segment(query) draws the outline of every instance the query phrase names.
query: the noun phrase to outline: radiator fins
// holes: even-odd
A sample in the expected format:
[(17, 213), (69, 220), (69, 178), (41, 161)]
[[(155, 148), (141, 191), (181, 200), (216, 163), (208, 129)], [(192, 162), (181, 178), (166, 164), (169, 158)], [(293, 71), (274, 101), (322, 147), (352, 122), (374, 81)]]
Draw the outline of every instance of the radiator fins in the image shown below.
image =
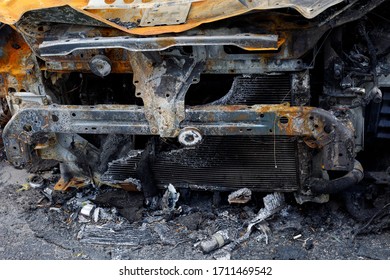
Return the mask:
[(268, 104), (279, 104), (283, 102), (291, 102), (291, 95), (290, 90), (291, 86), (290, 77), (289, 75), (276, 75), (274, 76), (260, 76), (246, 77), (244, 76), (235, 78), (237, 79), (236, 85), (233, 88), (233, 95), (229, 101), (228, 105), (232, 105), (236, 104), (243, 105)]
[(291, 102), (291, 86), (290, 75), (281, 75), (267, 76), (252, 75), (250, 76), (241, 76), (235, 77), (231, 88), (227, 94), (220, 99), (211, 103), (214, 105), (247, 105), (249, 106), (257, 104), (280, 104), (286, 102)]
[[(207, 189), (231, 190), (246, 187), (258, 191), (283, 191), (285, 192), (298, 190), (298, 157), (296, 157), (296, 142), (293, 138), (285, 137), (259, 136), (231, 136), (219, 137), (206, 137), (201, 145), (195, 148), (174, 150), (157, 154), (151, 166), (157, 185), (164, 185), (171, 183), (176, 185), (201, 186)], [(136, 176), (135, 170), (140, 157), (140, 152), (126, 158), (117, 160), (110, 163), (107, 172), (102, 176), (102, 180), (119, 183)]]

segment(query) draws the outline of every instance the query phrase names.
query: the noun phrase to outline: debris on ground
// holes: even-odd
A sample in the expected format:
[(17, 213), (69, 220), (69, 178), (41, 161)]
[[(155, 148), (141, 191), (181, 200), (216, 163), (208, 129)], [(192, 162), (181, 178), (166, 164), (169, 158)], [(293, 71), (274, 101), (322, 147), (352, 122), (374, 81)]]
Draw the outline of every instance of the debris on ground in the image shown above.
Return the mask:
[(169, 184), (162, 198), (161, 205), (163, 211), (168, 212), (175, 210), (176, 204), (179, 199), (180, 195), (181, 194), (177, 192), (175, 188), (172, 184)]
[(227, 230), (222, 230), (215, 233), (211, 236), (211, 238), (205, 240), (200, 243), (200, 247), (201, 249), (204, 253), (208, 253), (222, 247), (230, 242), (229, 233)]
[(81, 214), (87, 217), (92, 217), (93, 213), (94, 215), (95, 207), (97, 207), (93, 204), (89, 202), (86, 202), (88, 203), (84, 203), (86, 204), (81, 208), (80, 213)]
[(45, 179), (42, 176), (38, 175), (33, 175), (33, 176), (29, 178), (28, 182), (31, 188), (40, 188), (44, 187), (45, 183)]
[(109, 188), (101, 191), (96, 196), (92, 201), (99, 207), (115, 207), (120, 215), (125, 218), (131, 223), (140, 220), (142, 217), (142, 212), (145, 210), (143, 204), (143, 193), (133, 192), (131, 193), (121, 189), (115, 189)]
[(390, 203), (389, 203), (385, 205), (380, 209), (362, 226), (356, 230), (354, 232), (354, 238), (358, 235), (362, 234), (366, 234), (372, 232), (378, 232), (382, 231), (382, 230), (390, 227)]
[[(256, 216), (250, 220), (245, 232), (242, 236), (232, 242), (225, 247), (221, 249), (224, 253), (222, 254), (227, 255), (231, 252), (239, 245), (249, 239), (252, 232), (255, 227), (260, 230), (262, 235), (264, 235), (266, 243), (268, 244), (268, 237), (270, 230), (264, 222), (265, 220), (275, 214), (282, 209), (285, 205), (284, 195), (280, 193), (275, 192), (275, 193), (267, 195), (263, 198), (264, 203), (264, 207), (260, 209), (260, 210)], [(219, 251), (218, 255), (221, 254)]]
[(25, 183), (27, 184), (22, 184), (19, 189), (16, 190), (16, 192), (26, 191), (30, 189), (31, 188), (29, 184)]
[[(155, 210), (145, 207), (143, 192), (130, 192), (120, 189), (102, 187), (97, 189), (91, 184), (79, 189), (70, 189), (64, 192), (54, 191), (53, 187), (58, 180), (51, 173), (37, 174), (44, 178), (45, 184), (38, 188), (31, 187), (28, 182), (28, 191), (14, 192), (24, 183), (19, 180), (8, 187), (12, 196), (2, 193), (4, 199), (9, 198), (10, 202), (23, 205), (17, 211), (26, 211), (18, 217), (25, 217), (28, 227), (35, 235), (49, 244), (56, 244), (65, 253), (72, 252), (71, 258), (148, 259), (215, 259), (220, 260), (253, 258), (260, 259), (275, 259), (341, 258), (381, 258), (390, 252), (383, 249), (372, 252), (371, 247), (364, 244), (373, 233), (379, 231), (379, 226), (385, 226), (388, 207), (376, 215), (368, 225), (352, 223), (335, 205), (285, 205), (283, 194), (275, 193), (263, 197), (254, 195), (247, 204), (230, 205), (227, 193), (222, 193), (219, 207), (213, 206), (213, 193), (201, 192), (192, 192), (188, 199), (173, 186), (165, 189), (158, 198), (160, 206)], [(0, 211), (7, 217), (10, 205), (1, 207)], [(0, 169), (1, 178), (8, 178), (7, 169)], [(6, 232), (0, 228), (0, 233), (8, 237), (10, 229)], [(356, 228), (363, 228), (355, 239)], [(264, 202), (259, 204), (259, 198)]]
[(109, 245), (130, 246), (136, 246), (154, 244), (159, 238), (158, 234), (148, 227), (137, 227), (126, 222), (123, 222), (118, 224), (110, 222), (102, 225), (87, 224), (81, 229), (77, 236), (80, 242), (91, 244)]
[(182, 241), (180, 240), (178, 240), (174, 233), (168, 225), (164, 222), (159, 222), (154, 225), (153, 229), (158, 235), (160, 239), (162, 244), (167, 245), (173, 245), (173, 246)]
[(228, 195), (228, 202), (231, 204), (243, 204), (247, 203), (251, 200), (252, 192), (250, 189), (246, 188), (242, 188)]

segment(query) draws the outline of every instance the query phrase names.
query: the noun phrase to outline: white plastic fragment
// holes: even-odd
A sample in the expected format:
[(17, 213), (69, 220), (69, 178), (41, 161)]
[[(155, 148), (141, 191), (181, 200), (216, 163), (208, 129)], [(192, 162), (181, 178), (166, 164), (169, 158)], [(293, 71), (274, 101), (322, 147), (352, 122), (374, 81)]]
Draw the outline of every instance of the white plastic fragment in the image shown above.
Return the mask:
[(88, 203), (84, 205), (81, 209), (80, 214), (81, 214), (87, 217), (91, 217), (95, 208), (95, 205), (91, 204), (92, 203)]
[(100, 211), (101, 208), (98, 207), (94, 210), (93, 215), (93, 219), (95, 223), (99, 221)]
[(293, 238), (294, 240), (298, 239), (302, 237), (302, 234), (297, 234), (299, 235), (293, 236)]
[(167, 189), (162, 198), (161, 204), (162, 206), (162, 210), (165, 211), (171, 211), (175, 209), (177, 201), (179, 200), (180, 195), (181, 194), (177, 192), (175, 188), (172, 184), (167, 185)]

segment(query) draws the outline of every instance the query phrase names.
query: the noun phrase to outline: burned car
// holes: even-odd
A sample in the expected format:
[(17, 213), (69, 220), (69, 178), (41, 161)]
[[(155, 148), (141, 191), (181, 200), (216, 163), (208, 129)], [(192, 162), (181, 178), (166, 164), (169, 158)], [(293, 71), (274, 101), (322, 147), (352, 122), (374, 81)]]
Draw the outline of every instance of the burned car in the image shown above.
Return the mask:
[[(249, 0), (120, 0), (14, 1), (0, 1), (0, 84), (2, 136), (8, 161), (16, 167), (23, 168), (43, 160), (60, 162), (61, 178), (55, 188), (63, 189), (87, 180), (96, 185), (105, 185), (143, 191), (147, 202), (156, 196), (159, 189), (171, 183), (177, 188), (216, 191), (231, 191), (247, 187), (254, 192), (293, 192), (298, 202), (326, 202), (330, 194), (346, 190), (359, 184), (366, 174), (377, 185), (386, 185), (386, 150), (377, 151), (375, 160), (368, 155), (385, 146), (390, 135), (390, 34), (389, 1), (379, 0), (279, 0), (271, 1)], [(370, 163), (370, 172), (363, 171), (364, 162)]]

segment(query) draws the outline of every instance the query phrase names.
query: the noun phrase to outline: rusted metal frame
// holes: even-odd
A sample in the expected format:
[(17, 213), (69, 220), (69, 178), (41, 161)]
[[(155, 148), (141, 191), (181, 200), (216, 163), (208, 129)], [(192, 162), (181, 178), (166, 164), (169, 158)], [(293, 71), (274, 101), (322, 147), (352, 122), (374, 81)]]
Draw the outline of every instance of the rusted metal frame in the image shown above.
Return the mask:
[[(180, 128), (195, 127), (204, 135), (280, 135), (299, 136), (305, 138), (312, 147), (323, 149), (323, 168), (329, 170), (349, 170), (353, 169), (354, 147), (353, 127), (339, 120), (330, 112), (322, 109), (309, 107), (291, 107), (287, 105), (270, 105), (238, 106), (233, 105), (229, 106), (203, 106), (187, 108), (185, 120), (180, 124)], [(107, 134), (141, 134), (146, 135), (159, 134), (151, 132), (143, 107), (119, 105), (80, 106), (62, 105), (49, 105), (23, 109), (14, 115), (3, 131), (3, 138), (8, 159), (15, 165), (24, 166), (29, 160), (29, 146), (37, 136), (47, 133)]]
[(200, 80), (200, 75), (203, 70), (203, 61), (204, 53), (197, 52), (190, 56), (174, 55), (169, 56), (169, 59), (162, 60), (159, 54), (154, 52), (132, 52), (130, 60), (134, 72), (133, 81), (136, 88), (136, 96), (143, 98), (146, 119), (149, 121), (150, 129), (153, 134), (158, 134), (164, 137), (176, 137), (179, 132), (179, 124), (185, 117), (185, 107), (184, 102), (185, 96), (191, 84), (196, 83)]
[(122, 37), (100, 37), (77, 39), (64, 39), (52, 41), (44, 41), (39, 45), (39, 49), (41, 56), (60, 56), (67, 55), (74, 51), (79, 50), (102, 49), (118, 48), (125, 49), (129, 51), (161, 51), (176, 46), (194, 46), (217, 45), (230, 45), (239, 47), (243, 49), (258, 50), (278, 50), (278, 35), (258, 34), (248, 34), (208, 36), (186, 36), (164, 37), (157, 37), (137, 38), (128, 36)]
[(2, 39), (0, 42), (1, 53), (0, 60), (0, 98), (6, 98), (9, 92), (22, 91), (29, 91), (37, 93), (44, 93), (44, 89), (42, 86), (42, 79), (38, 64), (36, 57), (32, 55), (32, 51), (23, 39), (22, 36), (9, 26), (6, 26), (0, 30), (0, 36)]

